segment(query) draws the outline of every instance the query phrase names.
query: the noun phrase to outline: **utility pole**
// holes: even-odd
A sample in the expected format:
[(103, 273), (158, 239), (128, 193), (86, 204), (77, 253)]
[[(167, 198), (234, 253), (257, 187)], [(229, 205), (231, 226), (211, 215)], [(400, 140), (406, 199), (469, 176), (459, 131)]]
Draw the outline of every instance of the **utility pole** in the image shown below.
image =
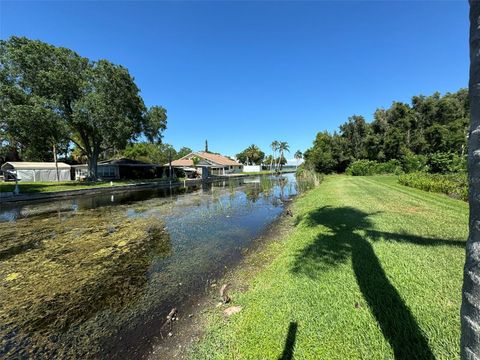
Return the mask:
[(172, 176), (172, 153), (170, 148), (169, 153), (169, 177), (171, 180)]

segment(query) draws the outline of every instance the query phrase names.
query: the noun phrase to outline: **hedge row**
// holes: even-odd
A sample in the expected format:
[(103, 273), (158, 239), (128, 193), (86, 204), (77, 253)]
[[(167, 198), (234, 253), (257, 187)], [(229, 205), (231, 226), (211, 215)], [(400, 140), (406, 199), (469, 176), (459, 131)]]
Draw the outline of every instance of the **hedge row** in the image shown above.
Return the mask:
[(468, 200), (468, 185), (466, 173), (440, 174), (420, 173), (412, 173), (399, 176), (399, 183), (411, 187), (431, 192), (442, 193), (446, 194), (449, 196), (466, 201)]
[(397, 160), (391, 160), (387, 162), (381, 163), (376, 161), (366, 160), (357, 160), (350, 165), (346, 170), (346, 175), (361, 176), (367, 176), (381, 174), (399, 174), (403, 173), (402, 164)]

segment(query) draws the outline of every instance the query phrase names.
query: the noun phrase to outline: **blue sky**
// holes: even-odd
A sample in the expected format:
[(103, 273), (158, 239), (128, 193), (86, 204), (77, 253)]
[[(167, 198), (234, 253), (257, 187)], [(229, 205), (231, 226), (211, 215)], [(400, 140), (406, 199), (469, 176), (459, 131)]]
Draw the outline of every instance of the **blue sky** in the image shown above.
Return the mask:
[(232, 156), (253, 142), (268, 153), (271, 141), (275, 139), (289, 142), (292, 152), (310, 147), (316, 133), (323, 130), (333, 131), (352, 114), (364, 115), (369, 121), (376, 107), (388, 107), (393, 100), (408, 101), (412, 95), (456, 91), (468, 84), (468, 4), (466, 0), (453, 2), (435, 1), (273, 2), (198, 2), (85, 1), (81, 2), (14, 2), (0, 1), (0, 37), (4, 39), (12, 35), (20, 35), (73, 49), (82, 55), (95, 60), (103, 58), (125, 66), (135, 78), (147, 106), (162, 105), (168, 109), (168, 126), (164, 140), (178, 148), (185, 145), (199, 151), (207, 138), (211, 149)]

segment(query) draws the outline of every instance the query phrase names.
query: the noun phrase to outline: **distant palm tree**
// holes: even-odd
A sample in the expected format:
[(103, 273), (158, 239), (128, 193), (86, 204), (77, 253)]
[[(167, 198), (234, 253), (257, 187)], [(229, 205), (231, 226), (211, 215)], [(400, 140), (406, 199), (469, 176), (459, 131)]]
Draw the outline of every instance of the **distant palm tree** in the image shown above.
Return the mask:
[(270, 171), (272, 170), (272, 166), (275, 161), (275, 166), (276, 164), (276, 151), (277, 151), (280, 144), (277, 140), (275, 140), (271, 143), (270, 147), (272, 148), (273, 152), (273, 156), (271, 160), (270, 167)]
[(197, 172), (197, 168), (200, 161), (200, 158), (196, 156), (194, 156), (193, 158), (192, 156), (192, 160), (191, 158), (194, 168), (195, 168), (195, 172)]
[(303, 153), (299, 150), (297, 150), (294, 155), (294, 159), (295, 158), (297, 162), (296, 164), (296, 168), (298, 168), (298, 163), (303, 157)]
[(278, 167), (280, 168), (280, 172), (282, 170), (282, 166), (283, 166), (281, 163), (284, 158), (284, 152), (290, 152), (289, 148), (289, 144), (286, 142), (282, 142), (284, 141), (280, 142), (278, 147), (279, 153)]
[(251, 165), (256, 165), (261, 164), (265, 155), (257, 145), (253, 144), (252, 143), (245, 151), (245, 152), (250, 160)]

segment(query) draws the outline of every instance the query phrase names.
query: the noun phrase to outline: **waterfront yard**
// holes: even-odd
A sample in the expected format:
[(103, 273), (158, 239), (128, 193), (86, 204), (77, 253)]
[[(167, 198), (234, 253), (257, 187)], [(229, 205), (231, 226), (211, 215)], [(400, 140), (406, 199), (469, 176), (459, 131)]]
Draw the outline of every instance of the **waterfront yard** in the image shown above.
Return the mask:
[[(153, 179), (121, 180), (105, 181), (62, 181), (58, 182), (52, 181), (48, 182), (44, 181), (30, 182), (18, 182), (19, 188), (21, 194), (25, 194), (44, 193), (66, 191), (79, 190), (110, 187), (157, 183), (162, 183), (169, 182), (168, 178), (155, 178)], [(0, 193), (14, 192), (15, 182), (0, 182)], [(240, 173), (229, 176), (236, 177), (260, 175), (267, 175), (272, 173), (268, 171), (261, 171), (263, 172), (251, 173)], [(184, 181), (186, 178), (177, 178), (176, 181)], [(287, 173), (292, 171), (285, 171), (282, 173)]]
[[(23, 194), (53, 192), (79, 190), (107, 187), (139, 184), (166, 181), (159, 178), (155, 179), (127, 180), (101, 181), (94, 181), (90, 182), (84, 181), (63, 181), (57, 182), (53, 181), (49, 182), (44, 181), (34, 182), (18, 182), (20, 193)], [(15, 187), (15, 182), (0, 182), (0, 193), (5, 192), (13, 192)]]
[[(250, 279), (252, 271), (249, 267), (237, 272), (231, 294), (233, 306), (242, 306), (241, 312), (227, 318), (220, 307), (210, 311), (206, 319), (206, 332), (203, 339), (190, 352), (191, 357), (201, 359), (317, 359), (459, 359), (461, 285), (468, 212), (467, 203), (444, 196), (406, 187), (397, 183), (396, 177), (389, 176), (363, 177), (329, 176), (319, 187), (300, 196), (292, 207), (293, 214), (288, 235), (280, 237), (260, 254), (254, 255), (259, 259), (273, 259)], [(238, 291), (241, 282), (246, 291)]]

